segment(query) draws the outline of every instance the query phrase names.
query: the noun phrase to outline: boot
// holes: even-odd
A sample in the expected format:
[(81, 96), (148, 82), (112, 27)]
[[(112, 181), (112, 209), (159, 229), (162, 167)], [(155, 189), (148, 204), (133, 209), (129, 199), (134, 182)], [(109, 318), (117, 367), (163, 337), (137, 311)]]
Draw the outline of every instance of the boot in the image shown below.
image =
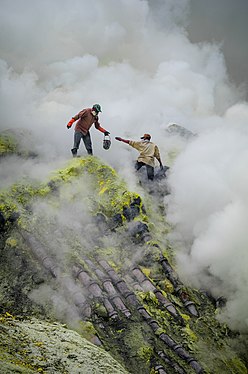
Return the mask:
[(75, 148), (71, 149), (71, 150), (73, 157), (76, 157), (77, 155), (77, 148)]

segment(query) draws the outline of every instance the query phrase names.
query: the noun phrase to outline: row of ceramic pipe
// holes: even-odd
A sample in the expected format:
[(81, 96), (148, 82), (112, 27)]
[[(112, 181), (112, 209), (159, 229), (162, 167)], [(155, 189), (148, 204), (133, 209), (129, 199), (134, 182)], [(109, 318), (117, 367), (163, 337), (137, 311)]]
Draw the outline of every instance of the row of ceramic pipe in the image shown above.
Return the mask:
[(172, 361), (170, 357), (163, 351), (159, 351), (158, 353), (157, 351), (158, 356), (169, 366), (173, 368), (175, 373), (182, 374), (186, 374), (185, 370), (178, 364)]
[(136, 267), (132, 269), (132, 273), (134, 277), (135, 277), (142, 289), (142, 291), (146, 292), (151, 291), (156, 297), (160, 304), (161, 305), (178, 321), (182, 324), (184, 324), (184, 321), (172, 303), (168, 300), (165, 297), (160, 290), (157, 289), (149, 278), (137, 267)]
[(124, 314), (127, 318), (131, 317), (131, 313), (121, 298), (119, 293), (116, 289), (112, 283), (111, 279), (102, 271), (97, 267), (94, 264), (90, 259), (86, 258), (85, 257), (85, 262), (91, 270), (95, 273), (102, 285), (110, 300), (115, 304), (116, 308)]
[[(60, 273), (59, 268), (51, 257), (47, 255), (46, 251), (42, 245), (35, 237), (30, 234), (26, 232), (22, 232), (22, 236), (32, 249), (33, 252), (39, 261), (41, 262), (45, 269), (49, 271), (54, 278), (59, 278)], [(91, 308), (81, 290), (81, 291), (67, 279), (67, 283), (62, 280), (64, 289), (68, 289), (70, 296), (83, 317), (90, 318), (92, 313)], [(80, 272), (79, 276), (90, 292), (94, 297), (98, 298), (102, 297), (102, 292), (100, 288), (96, 282), (91, 281), (90, 277), (86, 273)], [(103, 303), (107, 311), (110, 318), (114, 318), (117, 317), (117, 313), (107, 299), (103, 299)], [(78, 270), (74, 268), (74, 274)]]
[[(38, 260), (43, 265), (45, 269), (49, 271), (54, 278), (58, 279), (63, 289), (70, 298), (78, 310), (82, 318), (90, 320), (92, 316), (92, 309), (87, 299), (84, 295), (81, 288), (75, 284), (70, 277), (60, 277), (61, 272), (59, 268), (51, 257), (47, 255), (46, 251), (41, 243), (32, 235), (26, 231), (22, 231), (22, 236), (27, 244), (29, 245), (33, 253)], [(95, 344), (100, 345), (102, 344), (99, 338), (95, 335), (92, 340)]]
[(177, 295), (181, 300), (185, 307), (191, 315), (192, 315), (198, 318), (199, 314), (195, 305), (195, 303), (189, 300), (189, 296), (183, 289), (183, 287), (178, 278), (176, 274), (166, 258), (161, 254), (160, 257), (160, 262), (162, 266), (166, 276), (168, 279), (172, 284)]
[(42, 244), (32, 235), (26, 231), (22, 230), (21, 234), (25, 241), (31, 247), (32, 251), (36, 257), (42, 264), (45, 269), (49, 271), (54, 278), (58, 277), (60, 273), (59, 268), (53, 260), (47, 253)]
[[(110, 265), (105, 260), (101, 260), (99, 263), (109, 276), (118, 290), (131, 305), (136, 306), (138, 311), (155, 333), (160, 328), (159, 324), (154, 320), (142, 305), (141, 305), (136, 296), (129, 288), (123, 279), (121, 279)], [(92, 279), (84, 269), (76, 265), (73, 269), (74, 276), (80, 280), (85, 287), (89, 290), (93, 297), (101, 299), (108, 313), (110, 318), (117, 318), (117, 313), (108, 299), (103, 297), (102, 290), (96, 281)], [(41, 261), (44, 267), (51, 273), (53, 277), (59, 278), (59, 269), (51, 257), (47, 256), (46, 252), (40, 242), (31, 235), (25, 232), (23, 235), (24, 239), (28, 242), (37, 258)], [(75, 305), (81, 312), (84, 317), (91, 318), (91, 308), (81, 290), (71, 281), (69, 279), (63, 281), (63, 286), (69, 293)], [(158, 337), (180, 357), (184, 360), (186, 360), (197, 373), (202, 373), (202, 369), (196, 360), (189, 355), (184, 349), (165, 333), (161, 333)], [(124, 303), (119, 305), (121, 311), (125, 310), (130, 313), (126, 307), (123, 307)], [(87, 260), (88, 264), (92, 266), (94, 264), (89, 260)], [(105, 288), (110, 290), (109, 285)], [(100, 274), (100, 270), (98, 270), (98, 275)], [(95, 271), (98, 267), (94, 267)], [(165, 370), (162, 367), (161, 370)], [(141, 275), (137, 272), (135, 273)]]
[[(85, 262), (92, 271), (96, 274), (98, 278), (101, 282), (105, 290), (110, 296), (114, 302), (116, 306), (125, 316), (129, 318), (131, 316), (131, 312), (127, 308), (122, 300), (118, 294), (112, 282), (114, 277), (116, 287), (118, 284), (118, 290), (125, 294), (125, 298), (129, 300), (132, 305), (136, 305), (138, 301), (134, 293), (130, 292), (124, 281), (118, 277), (116, 273), (109, 267), (108, 269), (112, 275), (112, 281), (110, 275), (106, 276), (104, 272), (99, 269), (90, 259), (84, 258)], [(74, 273), (76, 270), (76, 278), (80, 279), (87, 288), (87, 282), (89, 286), (87, 279), (88, 275), (82, 268), (78, 267), (74, 267)], [(165, 368), (159, 364), (155, 364), (153, 367), (155, 371), (159, 374), (166, 374)], [(102, 267), (106, 270), (107, 268), (107, 262), (101, 261)], [(176, 365), (174, 362), (172, 366), (176, 367), (177, 363)]]
[(128, 318), (132, 315), (123, 302), (119, 295), (118, 295), (110, 281), (107, 280), (107, 279), (102, 282), (102, 286), (107, 293), (109, 297), (104, 297), (104, 292), (96, 280), (92, 278), (88, 272), (81, 266), (75, 265), (73, 268), (73, 274), (75, 278), (79, 280), (79, 281), (84, 287), (86, 289), (94, 296), (92, 297), (99, 299), (103, 304), (110, 318), (114, 319), (118, 319), (118, 314), (116, 310), (117, 308), (121, 312)]
[[(148, 324), (155, 333), (160, 329), (159, 325), (151, 316), (147, 311), (144, 306), (140, 303), (136, 296), (129, 288), (124, 280), (120, 278), (114, 270), (105, 260), (101, 260), (99, 263), (107, 273), (119, 291), (126, 299), (129, 302), (134, 306), (135, 306), (138, 311), (143, 318)], [(174, 340), (165, 333), (161, 333), (158, 337), (162, 341), (177, 354), (180, 358), (189, 363), (190, 366), (194, 369), (197, 374), (203, 373), (203, 370), (200, 365), (182, 346), (177, 344)]]
[[(99, 300), (105, 308), (110, 319), (118, 319), (118, 313), (115, 308), (115, 307), (123, 313), (127, 317), (131, 316), (130, 312), (114, 289), (110, 282), (106, 279), (103, 283), (103, 286), (109, 297), (106, 297), (103, 291), (96, 280), (94, 280), (81, 266), (73, 266), (73, 274), (75, 279), (77, 278), (87, 291), (95, 299)], [(41, 262), (45, 269), (49, 271), (54, 278), (60, 278), (60, 270), (55, 261), (49, 256), (41, 243), (32, 235), (25, 231), (22, 231), (22, 236), (32, 249), (37, 259)], [(63, 284), (64, 289), (69, 288), (69, 293), (74, 303), (79, 310), (82, 317), (89, 319), (92, 313), (91, 307), (84, 295), (81, 289), (77, 289), (76, 284), (74, 284), (67, 279), (67, 282)], [(61, 280), (65, 278), (61, 278)]]
[[(193, 316), (198, 317), (199, 315), (195, 303), (190, 300), (188, 295), (185, 291), (176, 274), (170, 265), (167, 259), (161, 254), (160, 262), (165, 272), (166, 276), (170, 281), (174, 287), (175, 291), (177, 295), (181, 300), (188, 312)], [(129, 208), (126, 208), (126, 214), (129, 213), (126, 218), (130, 221), (134, 219), (135, 216), (139, 214), (140, 210), (140, 205), (141, 201), (139, 197), (132, 203), (131, 203)], [(142, 240), (145, 242), (151, 239), (149, 231), (147, 225), (141, 222), (137, 222), (134, 229), (134, 233), (142, 233)], [(161, 304), (163, 304), (165, 308), (175, 317), (176, 312), (172, 307), (165, 303), (162, 297), (161, 298), (161, 293), (157, 292), (156, 296)], [(145, 283), (146, 281), (142, 282)]]
[[(170, 336), (164, 333), (160, 333), (158, 337), (162, 341), (176, 353), (179, 357), (185, 361), (194, 369), (197, 374), (203, 373), (203, 371), (200, 365), (183, 347), (175, 342)], [(150, 314), (144, 309), (146, 308), (139, 308), (139, 311), (143, 317), (149, 325), (154, 332), (156, 335), (156, 333), (160, 328), (160, 327), (157, 321), (151, 318)]]

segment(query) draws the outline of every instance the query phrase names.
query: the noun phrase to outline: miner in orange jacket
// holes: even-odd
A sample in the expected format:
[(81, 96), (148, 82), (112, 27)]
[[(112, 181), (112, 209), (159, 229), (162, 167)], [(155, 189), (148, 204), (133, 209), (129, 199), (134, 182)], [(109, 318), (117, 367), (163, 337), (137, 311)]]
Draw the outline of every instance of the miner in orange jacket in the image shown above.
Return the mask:
[(67, 126), (68, 129), (71, 128), (72, 124), (76, 121), (74, 137), (74, 144), (71, 150), (73, 157), (77, 156), (77, 151), (79, 148), (81, 138), (83, 141), (88, 154), (92, 155), (93, 153), (91, 138), (89, 130), (94, 123), (95, 128), (106, 135), (109, 135), (109, 132), (102, 127), (100, 125), (98, 117), (98, 113), (102, 112), (100, 104), (93, 104), (92, 108), (88, 108), (84, 109), (74, 116), (72, 118), (68, 123)]

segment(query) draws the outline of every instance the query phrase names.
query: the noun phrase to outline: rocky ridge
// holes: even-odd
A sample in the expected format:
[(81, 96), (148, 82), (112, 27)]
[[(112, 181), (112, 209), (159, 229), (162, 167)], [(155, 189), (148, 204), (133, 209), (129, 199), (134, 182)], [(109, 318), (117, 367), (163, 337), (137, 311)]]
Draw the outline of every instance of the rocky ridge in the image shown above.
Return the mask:
[[(83, 372), (84, 354), (90, 351), (91, 372), (101, 372), (101, 366), (105, 372), (156, 373), (247, 373), (244, 351), (234, 348), (243, 344), (243, 337), (216, 321), (217, 303), (206, 292), (189, 288), (182, 284), (176, 272), (172, 248), (166, 237), (170, 229), (166, 221), (166, 213), (160, 199), (167, 187), (158, 181), (157, 190), (151, 194), (144, 190), (142, 195), (128, 191), (126, 184), (118, 176), (114, 170), (94, 157), (72, 159), (65, 168), (57, 171), (43, 184), (20, 182), (0, 192), (1, 256), (1, 286), (0, 290), (1, 310), (1, 360), (7, 370), (30, 370), (24, 372), (55, 372), (72, 373)], [(105, 358), (95, 361), (91, 358), (102, 354), (105, 349), (114, 358), (109, 367), (104, 369)], [(63, 346), (62, 337), (67, 334), (70, 348)], [(14, 330), (18, 340), (10, 338)], [(17, 341), (24, 336), (21, 347)], [(92, 343), (88, 347), (84, 338)], [(39, 354), (39, 362), (34, 358)], [(32, 338), (36, 333), (37, 341)]]

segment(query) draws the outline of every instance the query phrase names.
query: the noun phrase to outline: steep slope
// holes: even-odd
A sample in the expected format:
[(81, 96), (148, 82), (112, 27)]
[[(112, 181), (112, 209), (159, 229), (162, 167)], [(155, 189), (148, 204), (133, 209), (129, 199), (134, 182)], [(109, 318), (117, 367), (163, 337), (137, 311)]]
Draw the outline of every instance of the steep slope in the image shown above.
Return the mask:
[[(19, 318), (24, 324), (55, 323), (54, 331), (61, 329), (60, 322), (108, 352), (130, 373), (246, 373), (245, 354), (237, 352), (243, 342), (241, 337), (216, 320), (216, 303), (203, 291), (191, 289), (183, 285), (177, 275), (173, 257), (173, 251), (166, 237), (170, 228), (166, 222), (164, 209), (159, 196), (166, 189), (162, 183), (152, 194), (145, 191), (142, 196), (130, 191), (114, 170), (94, 157), (72, 159), (65, 168), (58, 171), (44, 184), (19, 183), (0, 193), (1, 229), (1, 286), (0, 291), (2, 319), (1, 338), (10, 333), (4, 319), (10, 314)], [(2, 346), (2, 360), (11, 363), (18, 357), (21, 362), (26, 362), (25, 353), (16, 350), (16, 340), (11, 340), (8, 345), (8, 355), (6, 355), (6, 347)], [(50, 373), (46, 361), (51, 364), (48, 351), (39, 368), (39, 372)], [(66, 366), (63, 372), (79, 372)], [(29, 362), (32, 370), (38, 368)], [(42, 347), (48, 342), (42, 341)]]

